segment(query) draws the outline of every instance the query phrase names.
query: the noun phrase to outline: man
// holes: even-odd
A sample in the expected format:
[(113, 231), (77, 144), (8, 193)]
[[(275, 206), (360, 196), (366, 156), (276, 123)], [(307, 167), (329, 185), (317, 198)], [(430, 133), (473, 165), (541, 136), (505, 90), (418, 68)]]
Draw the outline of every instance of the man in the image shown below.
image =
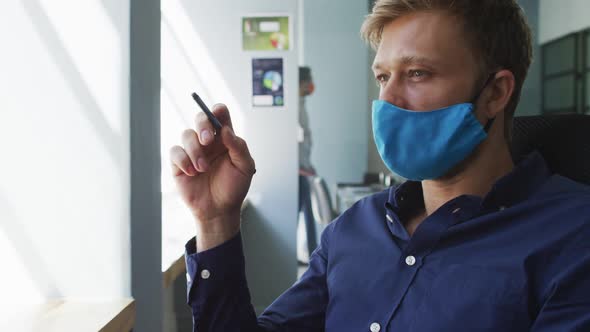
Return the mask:
[(198, 118), (197, 131), (184, 134), (184, 149), (176, 146), (172, 151), (173, 167), (181, 193), (197, 219), (198, 237), (187, 244), (187, 267), (190, 275), (188, 301), (193, 309), (195, 330), (202, 331), (564, 331), (590, 331), (590, 188), (550, 173), (542, 157), (536, 151), (514, 165), (509, 152), (511, 121), (531, 59), (531, 34), (515, 0), (378, 0), (363, 26), (363, 35), (378, 49), (372, 69), (380, 86), (379, 101), (373, 102), (373, 127), (376, 144), (383, 160), (393, 170), (411, 181), (358, 202), (327, 227), (304, 275), (257, 319), (252, 309), (245, 277), (239, 230), (239, 208), (256, 168), (244, 141), (234, 136), (226, 107), (219, 105), (214, 109), (225, 125), (220, 140), (212, 141), (211, 127), (203, 116)]
[(309, 125), (309, 119), (305, 103), (305, 98), (313, 93), (315, 89), (310, 68), (304, 66), (299, 68), (299, 117), (300, 133), (298, 138), (299, 142), (299, 212), (302, 212), (305, 222), (305, 229), (308, 252), (307, 257), (298, 254), (298, 260), (304, 263), (308, 262), (311, 255), (317, 246), (315, 221), (313, 217), (310, 195), (310, 186), (308, 178), (317, 174), (311, 163), (311, 150), (312, 144), (311, 133)]

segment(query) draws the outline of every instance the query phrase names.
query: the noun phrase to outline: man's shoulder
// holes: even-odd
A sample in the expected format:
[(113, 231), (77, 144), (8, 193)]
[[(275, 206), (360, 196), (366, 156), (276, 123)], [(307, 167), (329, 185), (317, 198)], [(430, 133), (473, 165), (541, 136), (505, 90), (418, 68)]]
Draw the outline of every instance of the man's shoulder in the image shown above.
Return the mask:
[(579, 254), (588, 249), (588, 240), (590, 236), (590, 186), (560, 175), (552, 175), (543, 186), (540, 195), (541, 199), (536, 205), (542, 215), (538, 220), (543, 221), (542, 225), (537, 224), (538, 232), (550, 237), (551, 241), (546, 248), (554, 248), (550, 251), (546, 250), (544, 252), (558, 252), (558, 255), (551, 255), (542, 262), (542, 266), (547, 266), (550, 279), (562, 276), (564, 271), (583, 270), (579, 268), (567, 268), (571, 265), (576, 266), (581, 264), (588, 267), (590, 263), (589, 256)]
[[(546, 220), (546, 227), (555, 227), (566, 233), (574, 233), (590, 227), (590, 186), (573, 180), (560, 175), (552, 175), (532, 197), (533, 201), (532, 207), (543, 216), (554, 216), (552, 217), (540, 217), (541, 220)], [(555, 216), (566, 222), (554, 223)]]
[(581, 202), (585, 201), (590, 204), (590, 186), (573, 180), (564, 176), (558, 174), (554, 174), (546, 181), (539, 192), (540, 195), (551, 198), (563, 200)]

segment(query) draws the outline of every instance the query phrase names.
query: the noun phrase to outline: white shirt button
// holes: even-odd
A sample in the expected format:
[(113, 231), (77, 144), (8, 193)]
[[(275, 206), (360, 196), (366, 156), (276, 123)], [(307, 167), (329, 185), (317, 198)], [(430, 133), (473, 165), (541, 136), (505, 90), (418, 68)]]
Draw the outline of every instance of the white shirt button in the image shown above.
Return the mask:
[(205, 269), (201, 271), (201, 278), (204, 279), (208, 279), (210, 276), (210, 271)]
[(416, 258), (413, 256), (411, 255), (406, 257), (405, 261), (408, 266), (413, 266), (416, 262)]
[(379, 332), (381, 328), (380, 324), (379, 324), (375, 322), (370, 325), (370, 331), (373, 332)]

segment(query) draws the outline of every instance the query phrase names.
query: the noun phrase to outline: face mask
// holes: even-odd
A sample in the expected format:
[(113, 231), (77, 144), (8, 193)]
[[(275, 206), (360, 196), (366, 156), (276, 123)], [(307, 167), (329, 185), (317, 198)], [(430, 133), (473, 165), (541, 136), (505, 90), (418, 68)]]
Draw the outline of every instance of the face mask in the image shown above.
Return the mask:
[(303, 97), (311, 95), (315, 90), (315, 86), (313, 82), (314, 81), (310, 81), (305, 83), (300, 83), (300, 93), (302, 93), (301, 97)]
[(311, 83), (308, 83), (307, 92), (308, 95), (314, 94), (313, 93), (315, 90), (315, 86), (313, 82), (309, 82)]
[(406, 110), (382, 100), (373, 100), (372, 111), (373, 133), (378, 152), (386, 165), (391, 171), (407, 179), (417, 181), (439, 178), (444, 175), (453, 167), (467, 158), (480, 143), (487, 138), (487, 133), (492, 124), (494, 119), (490, 119), (484, 129), (473, 114), (475, 102), (494, 74), (492, 74), (471, 103), (462, 103), (431, 111), (416, 111)]

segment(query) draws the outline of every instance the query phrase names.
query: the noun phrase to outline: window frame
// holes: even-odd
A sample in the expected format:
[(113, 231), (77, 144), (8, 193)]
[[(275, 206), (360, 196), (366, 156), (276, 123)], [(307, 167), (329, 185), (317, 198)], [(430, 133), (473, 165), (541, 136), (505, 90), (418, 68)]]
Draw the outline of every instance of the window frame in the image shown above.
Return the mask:
[[(578, 32), (571, 33), (541, 45), (541, 114), (577, 114), (581, 113), (586, 114), (590, 113), (590, 102), (587, 95), (587, 82), (590, 78), (590, 65), (587, 60), (590, 44), (589, 40), (590, 36), (590, 29), (586, 29)], [(556, 79), (573, 76), (572, 106), (555, 108), (548, 108), (545, 101), (546, 93), (546, 84)], [(563, 41), (573, 38), (574, 45), (572, 61), (574, 65), (573, 69), (564, 70), (552, 73), (547, 73), (547, 52), (549, 48)]]
[(581, 71), (580, 76), (581, 86), (582, 100), (581, 107), (582, 113), (586, 114), (590, 114), (590, 99), (588, 99), (588, 89), (587, 85), (590, 80), (590, 61), (587, 60), (590, 55), (590, 28), (581, 32), (581, 39), (582, 46), (581, 53)]
[[(542, 114), (574, 113), (576, 113), (577, 107), (577, 80), (576, 76), (578, 60), (578, 37), (576, 33), (572, 33), (564, 36), (541, 45), (541, 102)], [(548, 108), (545, 101), (546, 91), (546, 83), (559, 78), (567, 77), (573, 75), (574, 83), (571, 107), (552, 108)], [(547, 52), (549, 48), (564, 41), (564, 40), (573, 38), (574, 42), (573, 59), (574, 68), (573, 69), (561, 71), (549, 74), (547, 72)]]

